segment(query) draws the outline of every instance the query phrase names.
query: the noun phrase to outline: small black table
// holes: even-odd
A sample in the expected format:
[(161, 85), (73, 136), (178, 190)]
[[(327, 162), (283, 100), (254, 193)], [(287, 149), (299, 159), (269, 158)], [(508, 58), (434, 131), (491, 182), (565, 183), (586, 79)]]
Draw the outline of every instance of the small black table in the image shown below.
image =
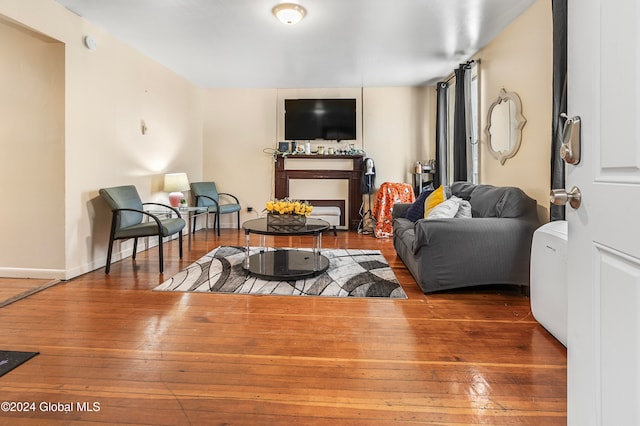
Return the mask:
[[(267, 223), (267, 218), (260, 218), (244, 222), (242, 226), (245, 232), (246, 250), (246, 257), (243, 268), (254, 276), (269, 280), (296, 280), (315, 276), (325, 271), (329, 265), (328, 259), (321, 254), (322, 233), (330, 228), (330, 223), (319, 219), (307, 218), (305, 224), (290, 226), (273, 226)], [(278, 249), (267, 251), (264, 241), (264, 235), (281, 236), (313, 235), (313, 246), (311, 251), (295, 249)], [(257, 254), (250, 255), (250, 237), (252, 233), (261, 235), (260, 250)]]

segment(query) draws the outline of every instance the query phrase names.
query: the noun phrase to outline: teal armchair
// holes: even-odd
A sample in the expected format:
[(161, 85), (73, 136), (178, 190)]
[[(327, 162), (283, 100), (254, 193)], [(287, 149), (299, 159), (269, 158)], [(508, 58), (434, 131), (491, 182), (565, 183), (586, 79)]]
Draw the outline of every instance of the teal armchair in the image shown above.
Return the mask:
[[(215, 182), (194, 182), (190, 184), (192, 196), (194, 197), (195, 206), (208, 208), (207, 214), (214, 214), (214, 228), (217, 228), (217, 235), (220, 236), (220, 214), (237, 213), (237, 226), (240, 230), (240, 216), (241, 206), (237, 197), (228, 193), (218, 193)], [(195, 232), (196, 226), (196, 217), (194, 217), (193, 224), (193, 232)], [(221, 201), (220, 196), (223, 196), (223, 201)]]
[[(167, 205), (158, 203), (143, 203), (134, 185), (99, 189), (99, 194), (106, 202), (112, 211), (112, 219), (105, 273), (109, 274), (114, 240), (134, 238), (134, 244), (132, 258), (135, 259), (136, 255), (138, 238), (143, 237), (157, 236), (158, 240), (160, 273), (163, 273), (163, 238), (179, 233), (179, 254), (181, 259), (183, 254), (182, 243), (182, 231), (186, 223), (177, 209)], [(145, 205), (156, 205), (173, 211), (177, 217), (163, 218), (144, 210)], [(143, 222), (144, 217), (149, 219)]]

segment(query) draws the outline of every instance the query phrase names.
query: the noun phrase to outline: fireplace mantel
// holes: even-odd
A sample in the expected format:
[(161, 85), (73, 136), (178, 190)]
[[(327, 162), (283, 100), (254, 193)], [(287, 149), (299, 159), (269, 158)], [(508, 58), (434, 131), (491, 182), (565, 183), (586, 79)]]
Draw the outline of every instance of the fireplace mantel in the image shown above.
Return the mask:
[[(362, 202), (361, 183), (361, 176), (363, 165), (363, 155), (311, 155), (298, 154), (289, 156), (278, 155), (276, 158), (275, 171), (275, 197), (280, 199), (289, 197), (289, 180), (294, 179), (311, 179), (315, 180), (324, 179), (343, 179), (348, 180), (348, 212), (343, 212), (348, 214), (349, 229), (353, 230), (357, 230), (360, 221), (359, 210)], [(299, 160), (351, 160), (351, 167), (349, 170), (324, 168), (320, 168), (312, 170), (307, 170), (285, 169), (285, 163), (287, 158)]]

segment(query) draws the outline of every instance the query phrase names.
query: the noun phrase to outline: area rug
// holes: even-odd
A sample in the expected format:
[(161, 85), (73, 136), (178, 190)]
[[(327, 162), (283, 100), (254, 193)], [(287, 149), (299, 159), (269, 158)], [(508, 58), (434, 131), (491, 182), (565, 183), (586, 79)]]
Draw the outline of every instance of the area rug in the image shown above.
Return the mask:
[(40, 353), (37, 352), (30, 352), (8, 351), (0, 351), (0, 376), (2, 376)]
[[(407, 296), (381, 252), (377, 250), (335, 249), (322, 251), (322, 255), (329, 259), (329, 268), (319, 276), (293, 281), (266, 280), (250, 276), (242, 267), (246, 251), (246, 247), (219, 246), (153, 290), (160, 291), (169, 291), (277, 295), (321, 296), (334, 297), (369, 297), (407, 299)], [(250, 254), (256, 253), (262, 248), (250, 247)]]

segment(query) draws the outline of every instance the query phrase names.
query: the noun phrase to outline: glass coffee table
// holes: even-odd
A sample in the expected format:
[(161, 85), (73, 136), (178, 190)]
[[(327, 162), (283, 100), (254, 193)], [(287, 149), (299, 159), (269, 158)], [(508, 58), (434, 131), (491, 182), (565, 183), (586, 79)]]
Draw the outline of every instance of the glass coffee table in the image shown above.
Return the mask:
[[(322, 238), (322, 233), (330, 228), (330, 224), (324, 220), (307, 218), (305, 224), (289, 226), (275, 225), (268, 224), (266, 217), (245, 221), (242, 226), (245, 232), (246, 250), (246, 257), (243, 268), (253, 276), (269, 280), (296, 280), (315, 276), (325, 271), (329, 265), (328, 259), (321, 254)], [(280, 249), (268, 250), (265, 246), (265, 235), (280, 236), (290, 236), (313, 235), (313, 246), (311, 250), (291, 249)], [(260, 234), (259, 252), (250, 255), (250, 234)]]

